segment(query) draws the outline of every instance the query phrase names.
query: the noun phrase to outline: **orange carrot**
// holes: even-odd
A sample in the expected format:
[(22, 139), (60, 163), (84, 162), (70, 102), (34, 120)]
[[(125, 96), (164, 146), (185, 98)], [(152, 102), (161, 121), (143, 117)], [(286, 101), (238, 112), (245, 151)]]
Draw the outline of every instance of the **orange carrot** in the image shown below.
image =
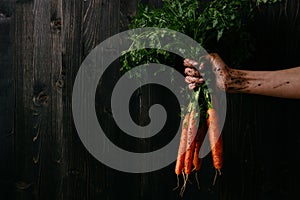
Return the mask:
[(198, 122), (195, 110), (193, 109), (190, 114), (190, 116), (188, 126), (187, 142), (185, 159), (184, 164), (184, 171), (186, 175), (189, 175), (191, 173), (193, 160), (193, 156), (195, 148), (195, 141), (194, 141), (197, 131), (197, 122)]
[(207, 119), (208, 133), (209, 139), (211, 146), (211, 150), (214, 168), (217, 169), (220, 174), (220, 170), (222, 167), (222, 150), (223, 152), (222, 143), (222, 139), (219, 127), (219, 122), (217, 113), (215, 109), (213, 108), (209, 108), (207, 111), (208, 115), (209, 115)]
[(202, 163), (202, 159), (200, 158), (199, 157), (199, 152), (204, 139), (204, 137), (206, 133), (207, 129), (207, 126), (204, 122), (198, 130), (197, 133), (195, 140), (195, 148), (193, 160), (194, 170), (199, 171)]
[(198, 122), (195, 110), (195, 107), (191, 106), (193, 107), (190, 113), (189, 117), (187, 134), (186, 149), (184, 161), (184, 169), (183, 174), (184, 182), (180, 192), (180, 196), (182, 197), (185, 190), (188, 179), (188, 177), (192, 170), (193, 158), (195, 143), (194, 139), (195, 139), (196, 134), (197, 130), (197, 122)]
[(180, 141), (178, 152), (178, 154), (175, 169), (175, 173), (178, 175), (182, 173), (184, 166), (184, 162), (186, 149), (187, 139), (188, 126), (189, 118), (190, 114), (188, 113), (187, 113), (184, 118), (182, 125)]

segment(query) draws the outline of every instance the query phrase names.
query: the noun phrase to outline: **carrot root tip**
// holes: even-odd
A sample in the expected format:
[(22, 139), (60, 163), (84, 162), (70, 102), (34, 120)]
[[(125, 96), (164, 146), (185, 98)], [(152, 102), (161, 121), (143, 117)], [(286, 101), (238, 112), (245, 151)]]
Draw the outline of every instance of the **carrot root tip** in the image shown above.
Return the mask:
[(221, 176), (221, 170), (220, 169), (216, 169), (215, 176), (214, 177), (213, 184), (214, 186), (218, 175)]
[(219, 176), (223, 175), (222, 174), (220, 169), (217, 169)]
[(180, 196), (183, 197), (183, 196), (186, 186), (188, 179), (188, 175), (184, 176), (186, 175), (182, 176), (184, 177), (184, 183), (182, 187), (180, 192)]
[(174, 191), (179, 188), (179, 176), (177, 174), (177, 185), (174, 189), (173, 187), (173, 191)]
[(198, 189), (200, 190), (200, 184), (198, 178), (198, 173), (196, 171), (195, 176), (195, 177)]

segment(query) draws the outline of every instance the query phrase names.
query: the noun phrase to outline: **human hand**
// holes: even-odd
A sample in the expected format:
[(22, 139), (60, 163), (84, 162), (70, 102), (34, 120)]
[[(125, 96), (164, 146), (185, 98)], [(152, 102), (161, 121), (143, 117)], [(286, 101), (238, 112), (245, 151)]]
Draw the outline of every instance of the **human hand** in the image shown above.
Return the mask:
[[(204, 69), (205, 68), (210, 67), (210, 68), (215, 76), (215, 84), (213, 83), (215, 85), (220, 89), (227, 91), (228, 87), (228, 83), (230, 80), (231, 69), (228, 67), (219, 55), (215, 53), (211, 53), (204, 57), (204, 60), (200, 63), (197, 62), (193, 60), (186, 58), (183, 63), (186, 68), (185, 67), (184, 73), (188, 76), (186, 76), (185, 80), (189, 85), (189, 89), (194, 89), (204, 83), (204, 81), (203, 77), (201, 73)], [(198, 70), (197, 68), (199, 68), (199, 72)], [(206, 66), (209, 65), (211, 66)]]

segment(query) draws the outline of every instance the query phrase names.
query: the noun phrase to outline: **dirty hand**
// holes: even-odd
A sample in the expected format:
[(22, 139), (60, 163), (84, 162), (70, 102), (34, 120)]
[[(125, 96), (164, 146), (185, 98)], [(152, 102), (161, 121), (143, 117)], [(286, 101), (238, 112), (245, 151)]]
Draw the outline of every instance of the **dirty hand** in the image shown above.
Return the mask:
[[(230, 79), (231, 70), (225, 63), (219, 55), (215, 53), (211, 53), (204, 57), (204, 60), (200, 63), (197, 62), (191, 59), (186, 58), (183, 63), (185, 67), (186, 67), (184, 73), (188, 76), (186, 76), (185, 80), (189, 85), (189, 89), (194, 89), (204, 83), (204, 80), (201, 74), (204, 68), (208, 67), (212, 70), (215, 75), (216, 85), (218, 88), (226, 91), (227, 89), (227, 84)], [(199, 68), (199, 72), (198, 70), (197, 68)]]

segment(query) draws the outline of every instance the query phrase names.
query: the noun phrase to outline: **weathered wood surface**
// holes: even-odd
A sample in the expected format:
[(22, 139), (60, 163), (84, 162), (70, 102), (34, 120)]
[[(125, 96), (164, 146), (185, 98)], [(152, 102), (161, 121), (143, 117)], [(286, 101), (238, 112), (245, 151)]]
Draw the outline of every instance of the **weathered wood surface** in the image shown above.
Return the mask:
[(0, 2), (0, 111), (1, 115), (0, 116), (0, 193), (4, 196), (11, 196), (12, 192), (13, 181), (14, 170), (13, 172), (14, 156), (14, 94), (13, 85), (14, 75), (12, 65), (12, 45), (11, 34), (12, 30), (11, 23), (11, 16), (12, 12), (10, 3), (8, 1)]
[[(178, 192), (171, 191), (176, 185), (176, 177), (174, 173), (174, 163), (167, 167), (158, 171), (145, 174), (132, 174), (120, 172), (109, 168), (99, 162), (87, 152), (76, 133), (71, 110), (71, 97), (74, 80), (81, 63), (93, 48), (108, 37), (126, 29), (131, 17), (137, 13), (137, 1), (113, 0), (1, 0), (0, 5), (0, 173), (0, 199), (178, 199)], [(224, 136), (224, 168), (223, 175), (219, 177), (216, 186), (211, 186), (214, 174), (209, 156), (205, 158), (203, 169), (200, 173), (201, 190), (196, 189), (195, 184), (188, 186), (183, 199), (197, 198), (234, 200), (271, 199), (278, 197), (282, 199), (292, 199), (298, 192), (299, 184), (300, 146), (299, 132), (300, 128), (299, 115), (300, 106), (299, 101), (250, 95), (228, 94), (227, 117), (223, 132)], [(246, 69), (269, 70), (287, 68), (300, 64), (299, 56), (300, 48), (300, 19), (298, 15), (299, 1), (290, 0), (289, 3), (266, 7), (262, 7), (257, 11), (256, 20), (252, 30), (257, 40), (255, 58), (241, 67)], [(96, 107), (101, 122), (114, 142), (132, 148), (132, 140), (124, 136), (115, 125), (111, 114), (109, 98), (100, 98), (111, 93), (112, 86), (118, 79), (120, 75), (117, 61), (109, 69), (109, 76), (102, 79), (97, 90)], [(147, 109), (152, 103), (173, 104), (169, 102), (168, 95), (162, 88), (144, 87), (133, 94), (133, 118), (142, 125), (148, 122)], [(157, 144), (137, 140), (133, 148), (137, 151), (148, 150)], [(160, 6), (161, 0), (142, 0), (143, 3)]]

